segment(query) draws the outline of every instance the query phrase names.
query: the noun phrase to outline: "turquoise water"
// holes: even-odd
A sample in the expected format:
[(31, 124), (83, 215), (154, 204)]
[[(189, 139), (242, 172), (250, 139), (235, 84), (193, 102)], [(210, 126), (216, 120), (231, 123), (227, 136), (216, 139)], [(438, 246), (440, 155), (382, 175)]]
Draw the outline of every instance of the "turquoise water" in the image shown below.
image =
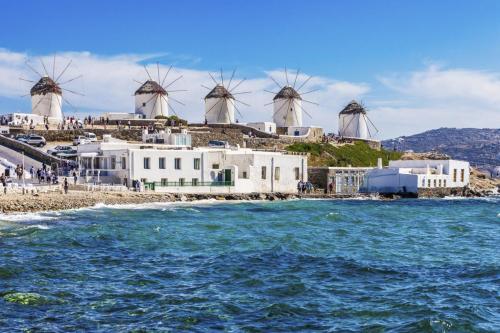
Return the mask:
[(0, 330), (8, 332), (24, 331), (41, 332), (93, 331), (104, 332), (336, 332), (500, 332), (500, 199), (463, 200), (402, 200), (398, 201), (344, 200), (311, 200), (280, 202), (155, 204), (141, 206), (101, 207), (58, 213), (0, 216)]

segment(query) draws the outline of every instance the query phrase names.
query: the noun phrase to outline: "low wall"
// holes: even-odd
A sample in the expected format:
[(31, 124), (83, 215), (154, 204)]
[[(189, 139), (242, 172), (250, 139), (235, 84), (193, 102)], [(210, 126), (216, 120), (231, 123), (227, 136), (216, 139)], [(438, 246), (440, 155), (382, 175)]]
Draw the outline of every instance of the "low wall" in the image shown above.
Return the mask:
[(57, 157), (48, 154), (25, 143), (16, 140), (11, 138), (0, 135), (0, 144), (19, 153), (24, 152), (25, 155), (39, 162), (44, 163), (53, 167), (54, 168), (61, 164), (65, 162), (65, 161)]

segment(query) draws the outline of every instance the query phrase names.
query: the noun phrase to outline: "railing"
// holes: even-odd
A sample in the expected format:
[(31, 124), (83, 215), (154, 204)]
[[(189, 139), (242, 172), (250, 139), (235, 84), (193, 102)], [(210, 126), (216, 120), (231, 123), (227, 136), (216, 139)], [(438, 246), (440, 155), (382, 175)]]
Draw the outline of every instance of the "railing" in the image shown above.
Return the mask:
[[(234, 186), (234, 181), (214, 181), (210, 182), (155, 182), (153, 183), (155, 187), (172, 187), (193, 186)], [(151, 183), (147, 183), (145, 184), (149, 184)]]

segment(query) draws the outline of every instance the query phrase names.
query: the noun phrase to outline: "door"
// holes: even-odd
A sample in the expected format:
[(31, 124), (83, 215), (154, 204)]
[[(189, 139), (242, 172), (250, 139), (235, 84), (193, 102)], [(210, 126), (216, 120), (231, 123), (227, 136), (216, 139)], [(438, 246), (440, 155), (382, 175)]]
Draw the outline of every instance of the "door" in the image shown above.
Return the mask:
[(224, 172), (224, 180), (226, 184), (230, 184), (232, 180), (231, 177), (231, 169), (225, 169)]

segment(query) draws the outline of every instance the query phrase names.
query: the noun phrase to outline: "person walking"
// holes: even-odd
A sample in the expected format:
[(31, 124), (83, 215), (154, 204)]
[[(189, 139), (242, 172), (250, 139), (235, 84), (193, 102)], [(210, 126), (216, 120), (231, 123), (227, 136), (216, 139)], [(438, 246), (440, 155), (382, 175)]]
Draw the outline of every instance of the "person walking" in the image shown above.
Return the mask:
[(78, 184), (77, 183), (78, 177), (76, 171), (76, 170), (73, 171), (73, 175), (74, 185)]
[(0, 182), (2, 183), (4, 191), (4, 194), (7, 194), (7, 185), (6, 178), (3, 172), (0, 177)]
[(68, 192), (69, 186), (67, 178), (65, 176), (64, 183), (64, 193), (67, 194)]

